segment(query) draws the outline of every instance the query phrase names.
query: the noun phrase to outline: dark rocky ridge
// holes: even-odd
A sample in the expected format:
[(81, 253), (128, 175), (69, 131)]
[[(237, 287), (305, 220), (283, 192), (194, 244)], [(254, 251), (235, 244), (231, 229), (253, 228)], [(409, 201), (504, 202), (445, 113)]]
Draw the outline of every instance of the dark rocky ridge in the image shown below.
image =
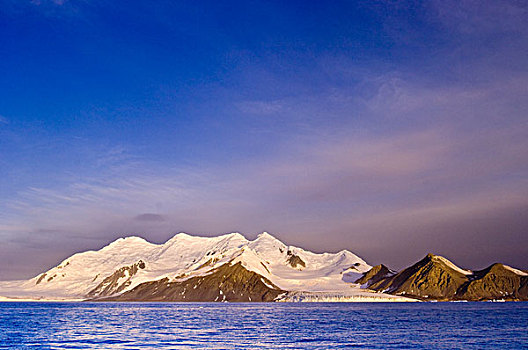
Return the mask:
[[(143, 269), (146, 267), (144, 262), (140, 260), (136, 263), (132, 265), (123, 267), (115, 271), (112, 275), (108, 276), (92, 290), (87, 294), (87, 298), (96, 298), (113, 295), (122, 291), (131, 284), (131, 278), (137, 273), (139, 269)], [(93, 279), (95, 280), (98, 276)]]
[(470, 274), (464, 274), (446, 264), (442, 258), (429, 254), (418, 262), (394, 275), (379, 279), (379, 273), (380, 268), (376, 267), (378, 271), (373, 269), (360, 278), (357, 283), (367, 284), (369, 288), (381, 292), (386, 292), (397, 295), (402, 295), (423, 300), (467, 300), (471, 301), (496, 300), (528, 300), (528, 276), (522, 276), (512, 271), (501, 264), (494, 264), (484, 270), (476, 271)]
[(263, 276), (248, 270), (239, 262), (233, 265), (227, 263), (211, 271), (206, 275), (193, 277), (183, 281), (170, 282), (167, 278), (155, 281), (142, 283), (131, 290), (120, 295), (95, 300), (102, 301), (132, 301), (203, 302), (225, 301), (232, 302), (245, 302), (249, 301), (260, 302), (272, 301), (279, 295), (285, 292), (276, 286)]

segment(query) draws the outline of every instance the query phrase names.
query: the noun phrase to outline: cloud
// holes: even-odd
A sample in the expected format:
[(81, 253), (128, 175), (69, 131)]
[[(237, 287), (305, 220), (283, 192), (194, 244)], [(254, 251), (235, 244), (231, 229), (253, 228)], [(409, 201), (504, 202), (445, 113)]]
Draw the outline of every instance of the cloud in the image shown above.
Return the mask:
[(1, 115), (0, 116), (0, 125), (3, 124), (9, 124), (9, 120), (5, 117)]
[(167, 219), (162, 215), (150, 213), (142, 213), (144, 214), (140, 214), (134, 217), (134, 220), (141, 221), (148, 221), (159, 222), (164, 221)]

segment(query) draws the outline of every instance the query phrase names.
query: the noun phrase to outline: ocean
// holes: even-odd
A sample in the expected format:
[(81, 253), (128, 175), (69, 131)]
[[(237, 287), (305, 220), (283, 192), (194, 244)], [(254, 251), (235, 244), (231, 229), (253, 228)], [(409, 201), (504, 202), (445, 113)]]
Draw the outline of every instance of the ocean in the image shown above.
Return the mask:
[(0, 306), (0, 349), (255, 349), (468, 349), (528, 349), (528, 302), (506, 303), (261, 303), (102, 303), (2, 302)]

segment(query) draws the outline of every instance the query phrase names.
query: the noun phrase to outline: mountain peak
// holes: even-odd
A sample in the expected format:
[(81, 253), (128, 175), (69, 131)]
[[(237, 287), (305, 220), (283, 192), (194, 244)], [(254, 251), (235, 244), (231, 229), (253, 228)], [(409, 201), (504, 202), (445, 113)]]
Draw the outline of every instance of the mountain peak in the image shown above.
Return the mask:
[(286, 245), (278, 239), (267, 232), (263, 232), (258, 234), (255, 240), (251, 241), (250, 246), (251, 248), (256, 249), (257, 252), (267, 251), (279, 249), (278, 250), (281, 254), (287, 249)]
[(269, 233), (265, 231), (262, 231), (264, 232), (258, 234), (257, 237), (257, 239), (269, 239), (278, 240), (278, 239)]
[(113, 248), (117, 246), (126, 245), (138, 245), (136, 244), (145, 245), (153, 245), (153, 243), (148, 242), (148, 241), (141, 237), (137, 236), (129, 236), (125, 237), (122, 237), (115, 240), (110, 243), (101, 249), (106, 249)]
[(125, 236), (127, 237), (123, 237), (119, 238), (115, 241), (114, 242), (118, 241), (135, 242), (148, 242), (148, 241), (141, 237), (137, 236)]
[(444, 266), (446, 266), (452, 270), (453, 270), (464, 275), (470, 275), (473, 273), (472, 271), (463, 269), (459, 267), (452, 262), (448, 259), (442, 256), (433, 254), (432, 253), (428, 253), (421, 261), (416, 264), (418, 264), (422, 263), (423, 264), (431, 262), (432, 263), (440, 264)]
[(233, 238), (242, 239), (246, 240), (245, 236), (238, 232), (234, 232), (230, 233), (227, 233), (219, 237), (223, 237), (231, 239)]
[(180, 240), (184, 240), (188, 241), (189, 240), (193, 241), (204, 240), (216, 240), (233, 239), (233, 238), (240, 239), (244, 239), (245, 241), (245, 237), (241, 234), (237, 232), (223, 234), (218, 236), (205, 236), (191, 235), (184, 232), (180, 232), (175, 235), (164, 244), (170, 243), (168, 242), (173, 243)]

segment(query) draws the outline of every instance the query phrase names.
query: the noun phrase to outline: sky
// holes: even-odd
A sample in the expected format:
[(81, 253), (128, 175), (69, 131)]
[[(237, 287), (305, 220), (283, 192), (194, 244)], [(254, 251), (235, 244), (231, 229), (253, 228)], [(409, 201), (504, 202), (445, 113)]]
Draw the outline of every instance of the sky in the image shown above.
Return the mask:
[(445, 256), (464, 268), (479, 269), (497, 261), (528, 270), (528, 25), (528, 2), (519, 0), (344, 1), (204, 1), (0, 0), (0, 276), (2, 280), (30, 278), (76, 252), (100, 248), (118, 237), (136, 235), (160, 244), (179, 232), (209, 236), (238, 231), (250, 239), (266, 230), (287, 244), (319, 252), (348, 249), (372, 264), (383, 263), (396, 270), (411, 265), (429, 252)]

